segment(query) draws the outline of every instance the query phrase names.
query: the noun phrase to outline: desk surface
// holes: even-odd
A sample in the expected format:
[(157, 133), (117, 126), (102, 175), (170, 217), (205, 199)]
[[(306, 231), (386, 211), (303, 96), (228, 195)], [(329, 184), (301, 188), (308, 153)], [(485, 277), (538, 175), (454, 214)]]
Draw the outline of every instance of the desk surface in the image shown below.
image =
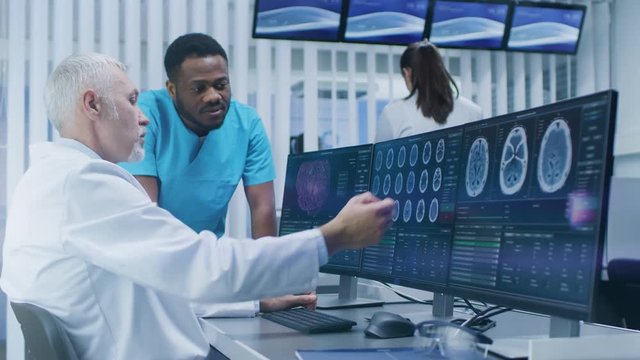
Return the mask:
[[(231, 359), (295, 359), (295, 350), (303, 349), (405, 347), (422, 345), (419, 336), (395, 339), (371, 339), (364, 336), (363, 332), (367, 324), (366, 318), (381, 310), (399, 313), (415, 322), (432, 319), (430, 306), (415, 304), (397, 304), (377, 307), (333, 310), (325, 312), (355, 321), (357, 325), (349, 332), (308, 335), (261, 318), (226, 318), (204, 319), (201, 322), (210, 343)], [(485, 333), (495, 340), (521, 338), (523, 346), (527, 345), (525, 339), (545, 337), (549, 334), (549, 317), (513, 311), (493, 317), (497, 323), (496, 327)], [(581, 324), (581, 336), (623, 333), (627, 330), (592, 324)], [(462, 317), (462, 313), (454, 312), (454, 317)]]

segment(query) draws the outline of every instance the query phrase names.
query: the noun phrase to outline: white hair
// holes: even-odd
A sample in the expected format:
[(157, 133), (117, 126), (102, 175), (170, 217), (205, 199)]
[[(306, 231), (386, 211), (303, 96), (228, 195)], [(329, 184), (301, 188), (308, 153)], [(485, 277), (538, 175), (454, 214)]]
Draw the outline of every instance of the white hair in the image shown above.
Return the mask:
[(95, 53), (73, 55), (66, 58), (58, 65), (49, 77), (45, 85), (44, 98), (48, 119), (59, 132), (63, 128), (66, 121), (71, 119), (76, 108), (82, 100), (82, 93), (91, 88), (108, 102), (111, 98), (109, 92), (114, 81), (113, 70), (118, 69), (126, 72), (126, 66), (119, 61), (106, 55)]

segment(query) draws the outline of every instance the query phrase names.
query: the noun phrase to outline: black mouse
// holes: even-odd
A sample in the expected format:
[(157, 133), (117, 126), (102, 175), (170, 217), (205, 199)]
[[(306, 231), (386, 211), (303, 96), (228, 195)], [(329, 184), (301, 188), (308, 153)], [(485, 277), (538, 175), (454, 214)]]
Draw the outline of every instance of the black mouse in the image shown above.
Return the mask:
[(415, 329), (415, 325), (409, 320), (397, 314), (383, 311), (377, 311), (372, 317), (368, 325), (364, 331), (366, 336), (378, 338), (388, 338), (409, 337), (414, 335)]

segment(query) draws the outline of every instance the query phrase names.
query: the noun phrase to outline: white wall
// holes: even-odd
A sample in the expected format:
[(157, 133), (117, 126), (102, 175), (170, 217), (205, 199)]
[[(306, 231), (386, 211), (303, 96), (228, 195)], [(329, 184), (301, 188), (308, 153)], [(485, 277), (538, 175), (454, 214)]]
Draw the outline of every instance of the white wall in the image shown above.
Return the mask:
[(612, 23), (611, 42), (612, 46), (611, 61), (612, 87), (619, 91), (619, 96), (616, 143), (614, 152), (616, 156), (614, 172), (615, 176), (640, 177), (640, 126), (640, 38), (638, 34), (638, 22), (640, 18), (640, 1), (634, 0), (616, 0), (611, 2), (612, 14)]

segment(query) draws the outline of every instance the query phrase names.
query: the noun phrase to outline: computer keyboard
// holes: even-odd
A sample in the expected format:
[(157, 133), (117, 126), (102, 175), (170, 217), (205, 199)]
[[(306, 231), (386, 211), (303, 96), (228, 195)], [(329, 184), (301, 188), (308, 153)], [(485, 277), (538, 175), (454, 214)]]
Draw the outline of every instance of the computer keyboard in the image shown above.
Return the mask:
[(302, 308), (293, 308), (295, 309), (284, 310), (275, 312), (265, 313), (261, 316), (264, 318), (282, 325), (309, 334), (317, 333), (347, 331), (357, 324), (356, 322), (323, 313)]

